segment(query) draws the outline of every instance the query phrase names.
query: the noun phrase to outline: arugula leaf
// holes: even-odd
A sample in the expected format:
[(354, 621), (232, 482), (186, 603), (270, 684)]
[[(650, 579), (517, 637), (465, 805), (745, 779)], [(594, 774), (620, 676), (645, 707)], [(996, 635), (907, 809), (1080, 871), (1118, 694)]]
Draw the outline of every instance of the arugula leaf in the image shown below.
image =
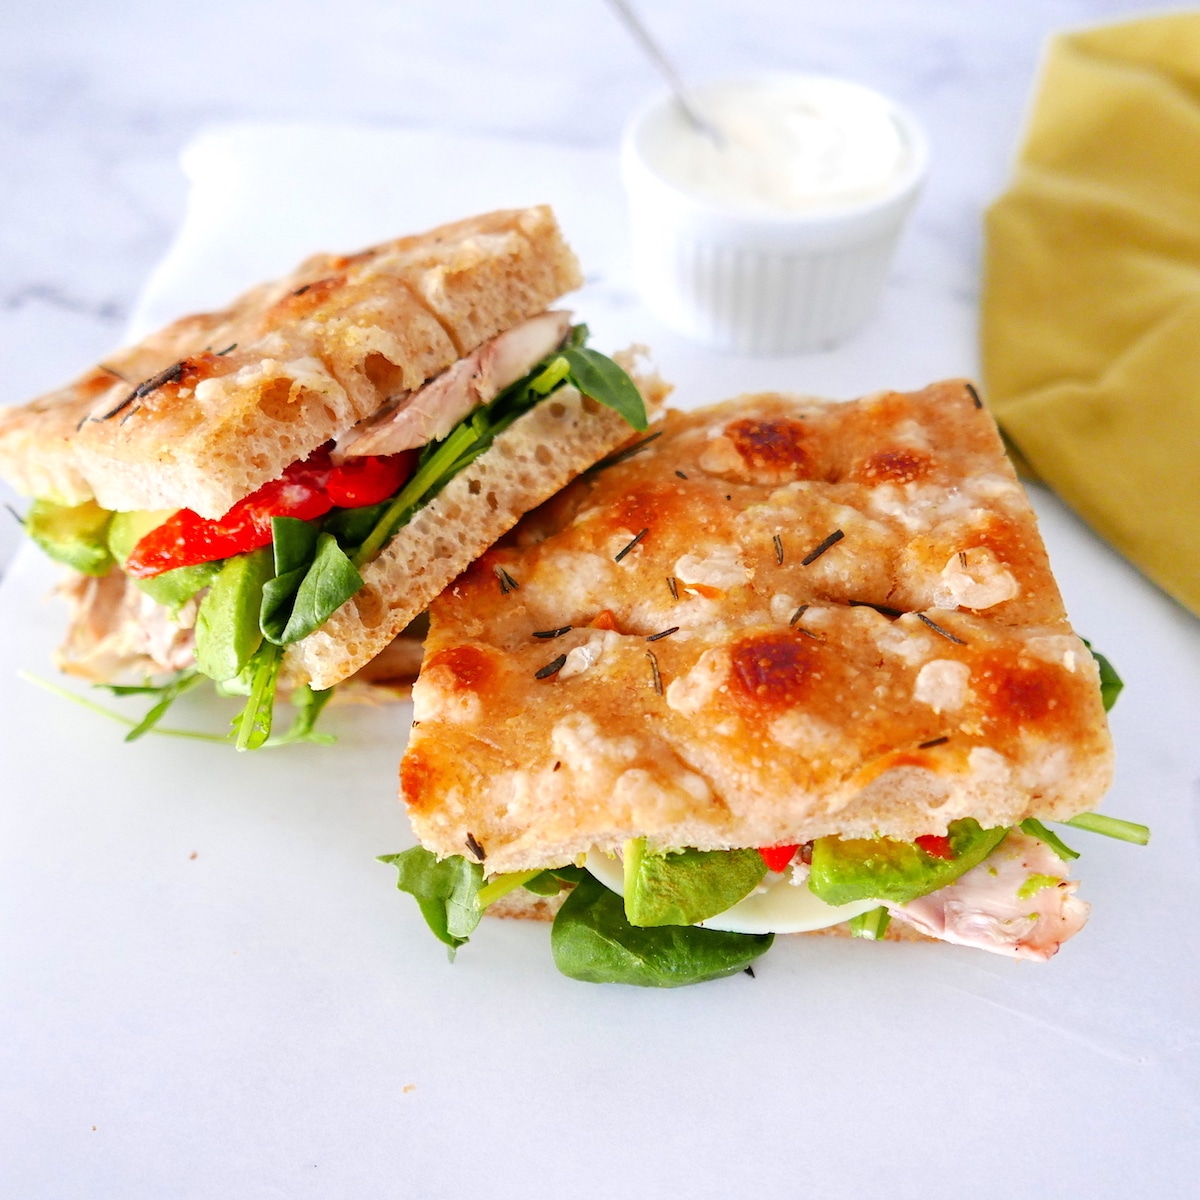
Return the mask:
[(535, 869), (497, 875), (488, 881), (478, 892), (478, 904), (484, 909), (511, 892), (541, 876), (544, 873)]
[(567, 896), (552, 926), (551, 943), (555, 964), (563, 974), (578, 980), (652, 987), (678, 987), (739, 973), (771, 946), (774, 934), (754, 935), (730, 933), (691, 926), (632, 927), (626, 918), (622, 899), (589, 875)]
[[(141, 723), (124, 716), (40, 677), (19, 669), (16, 673), (18, 678), (52, 694), (76, 704), (95, 714), (100, 715), (132, 729)], [(227, 743), (229, 739), (225, 736), (196, 731), (162, 728), (157, 726), (146, 731), (151, 734), (203, 741)], [(131, 693), (146, 689), (129, 689)]]
[(1146, 845), (1150, 838), (1150, 830), (1148, 826), (1092, 812), (1085, 812), (1067, 819), (1063, 823), (1080, 829), (1140, 845)]
[(627, 841), (624, 848), (624, 911), (631, 924), (639, 927), (695, 924), (725, 911), (752, 892), (766, 875), (766, 864), (757, 850), (700, 851), (695, 849), (658, 853), (649, 850), (644, 838)]
[(885, 907), (881, 906), (851, 918), (847, 923), (852, 937), (874, 940), (881, 940), (884, 936), (890, 922), (890, 911)]
[(570, 370), (569, 379), (583, 394), (616, 411), (637, 431), (644, 431), (649, 427), (643, 400), (636, 386), (625, 371), (610, 358), (592, 349), (567, 347), (558, 353), (568, 361)]
[(269, 642), (264, 642), (256, 654), (253, 663), (253, 672), (250, 693), (245, 706), (232, 722), (236, 735), (235, 747), (239, 752), (261, 748), (267, 741), (271, 732), (276, 685), (282, 653), (279, 647)]
[(1099, 669), (1101, 698), (1106, 713), (1113, 708), (1124, 686), (1123, 682), (1109, 660), (1103, 655), (1095, 650), (1087, 639), (1080, 638), (1091, 653)]
[(300, 685), (294, 689), (289, 698), (290, 703), (296, 711), (292, 725), (283, 735), (269, 739), (263, 746), (271, 748), (303, 742), (324, 745), (333, 744), (337, 740), (334, 734), (315, 732), (315, 725), (319, 716), (334, 693), (334, 687), (317, 691), (306, 685)]
[(419, 845), (401, 853), (379, 857), (378, 861), (395, 866), (398, 872), (397, 888), (414, 896), (430, 929), (449, 949), (451, 961), (457, 948), (467, 942), (483, 914), (478, 895), (482, 889), (483, 872), (479, 864), (470, 862), (463, 856), (451, 856), (439, 861), (433, 853)]
[(1065, 844), (1059, 836), (1035, 818), (1027, 818), (1020, 823), (1019, 827), (1021, 831), (1044, 842), (1049, 846), (1064, 860), (1068, 861), (1079, 858), (1080, 854)]
[(943, 859), (931, 855), (915, 844), (883, 837), (859, 839), (846, 839), (830, 836), (816, 839), (813, 844), (809, 888), (821, 899), (830, 904), (839, 905), (865, 899), (885, 900), (895, 904), (904, 904), (947, 885), (982, 861), (1007, 836), (1007, 828), (984, 829), (970, 817), (950, 823), (948, 834), (953, 858)]
[[(152, 706), (137, 724), (132, 727), (124, 740), (128, 742), (133, 742), (152, 730), (178, 697), (203, 682), (205, 677), (193, 668), (178, 673), (173, 679), (155, 690), (159, 696), (158, 702)], [(114, 694), (130, 694), (113, 688)], [(142, 689), (144, 695), (150, 689)]]

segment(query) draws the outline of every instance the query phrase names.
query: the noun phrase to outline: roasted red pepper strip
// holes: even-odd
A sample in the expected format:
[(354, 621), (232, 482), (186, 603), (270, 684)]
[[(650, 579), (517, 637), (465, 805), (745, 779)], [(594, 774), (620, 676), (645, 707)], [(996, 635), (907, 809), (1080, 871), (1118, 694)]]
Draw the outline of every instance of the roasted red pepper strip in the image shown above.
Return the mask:
[(915, 839), (915, 845), (929, 855), (933, 857), (949, 861), (953, 860), (955, 856), (949, 838), (945, 836), (931, 835), (924, 835)]
[(327, 493), (335, 506), (346, 508), (363, 507), (381, 502), (394, 494), (414, 471), (418, 452), (411, 450), (392, 455), (349, 458), (330, 472), (326, 485)]
[(777, 873), (783, 871), (790, 863), (799, 847), (797, 844), (758, 849), (760, 854), (769, 870)]
[(415, 465), (416, 454), (411, 452), (366, 460), (363, 468), (334, 467), (324, 446), (302, 461), (289, 466), (280, 479), (271, 481), (233, 506), (224, 516), (216, 520), (205, 519), (184, 508), (140, 540), (124, 564), (126, 573), (136, 578), (149, 578), (175, 568), (223, 559), (271, 544), (271, 519), (277, 515), (312, 521), (328, 513), (334, 507), (359, 507), (382, 500), (396, 491)]

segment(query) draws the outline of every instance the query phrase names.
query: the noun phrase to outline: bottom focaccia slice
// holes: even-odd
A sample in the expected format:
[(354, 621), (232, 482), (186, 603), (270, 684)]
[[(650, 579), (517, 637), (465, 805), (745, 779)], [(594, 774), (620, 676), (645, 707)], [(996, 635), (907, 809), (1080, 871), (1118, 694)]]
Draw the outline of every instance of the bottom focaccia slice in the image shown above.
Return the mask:
[(466, 572), (435, 603), (401, 782), (416, 834), (438, 856), (465, 855), (491, 874), (560, 865), (641, 837), (658, 846), (715, 850), (808, 842), (824, 836), (913, 838), (945, 834), (951, 822), (969, 816), (985, 827), (1012, 826), (1029, 817), (1063, 818), (1090, 808), (1109, 785), (1113, 755), (1092, 656), (1070, 628), (1028, 503), (989, 418), (968, 386), (951, 382), (910, 394), (885, 393), (846, 404), (768, 393), (665, 419), (660, 437), (623, 463), (581, 477)]

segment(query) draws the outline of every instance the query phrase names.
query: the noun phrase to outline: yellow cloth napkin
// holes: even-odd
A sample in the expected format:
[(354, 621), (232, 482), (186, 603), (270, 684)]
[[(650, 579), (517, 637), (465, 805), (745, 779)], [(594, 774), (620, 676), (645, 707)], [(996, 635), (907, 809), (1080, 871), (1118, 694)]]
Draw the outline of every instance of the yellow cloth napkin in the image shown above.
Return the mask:
[(1200, 12), (1186, 12), (1068, 34), (1051, 42), (1012, 188), (987, 213), (982, 326), (983, 371), (989, 404), (1007, 435), (1036, 473), (1101, 534), (1167, 592), (1200, 615)]

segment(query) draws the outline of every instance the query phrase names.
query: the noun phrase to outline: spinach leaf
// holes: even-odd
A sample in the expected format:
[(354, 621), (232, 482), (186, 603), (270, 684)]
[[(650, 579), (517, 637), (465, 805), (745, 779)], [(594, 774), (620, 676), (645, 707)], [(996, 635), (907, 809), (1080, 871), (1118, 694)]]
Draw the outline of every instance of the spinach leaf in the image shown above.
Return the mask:
[(839, 905), (865, 899), (878, 899), (902, 905), (947, 885), (978, 864), (1001, 842), (1008, 832), (1006, 828), (983, 829), (970, 817), (951, 822), (947, 832), (953, 858), (944, 859), (931, 855), (915, 844), (887, 838), (844, 839), (833, 836), (819, 838), (814, 841), (809, 886), (813, 893), (828, 904)]
[(522, 886), (531, 893), (542, 896), (550, 896), (557, 895), (562, 887), (562, 882), (554, 872), (547, 870), (526, 881)]
[(648, 849), (644, 839), (638, 838), (626, 843), (624, 853), (624, 902), (627, 919), (636, 926), (692, 925), (727, 910), (754, 890), (766, 875), (767, 865), (757, 850), (702, 851), (691, 848), (675, 852), (656, 853)]
[(1112, 709), (1124, 687), (1124, 683), (1109, 660), (1103, 655), (1095, 650), (1087, 639), (1080, 638), (1091, 653), (1097, 664), (1099, 671), (1101, 696), (1104, 709), (1107, 713)]
[(678, 987), (738, 973), (770, 947), (774, 935), (746, 935), (686, 926), (665, 926), (648, 929), (634, 927), (626, 920), (623, 900), (589, 875), (568, 895), (554, 921), (550, 940), (557, 969), (573, 979), (651, 987)]
[(463, 856), (451, 856), (439, 861), (433, 853), (419, 845), (399, 854), (380, 856), (378, 861), (395, 866), (398, 872), (397, 888), (414, 896), (430, 929), (449, 949), (452, 961), (457, 947), (467, 943), (483, 912), (477, 899), (484, 879), (480, 864), (470, 862)]
[(253, 671), (249, 697), (245, 706), (232, 722), (236, 737), (235, 744), (238, 751), (251, 750), (261, 748), (269, 738), (272, 725), (276, 685), (282, 653), (279, 647), (269, 642), (263, 642), (252, 661)]
[(263, 635), (276, 645), (287, 645), (299, 640), (320, 627), (337, 608), (362, 587), (362, 578), (331, 533), (319, 531), (314, 524), (299, 519), (275, 517), (272, 522), (275, 575), (263, 588), (259, 620)]
[(198, 611), (195, 632), (196, 660), (201, 672), (219, 682), (233, 679), (240, 674), (257, 651), (262, 640), (259, 617), (263, 588), (271, 576), (271, 554), (268, 548), (229, 558), (213, 582)]
[(566, 347), (558, 353), (567, 360), (570, 370), (569, 379), (583, 394), (616, 411), (637, 431), (645, 431), (649, 425), (643, 400), (636, 386), (625, 371), (611, 359), (590, 348)]
[(325, 517), (322, 523), (322, 529), (334, 535), (343, 549), (349, 551), (360, 545), (368, 536), (391, 501), (385, 500), (376, 504), (350, 509), (336, 509)]

